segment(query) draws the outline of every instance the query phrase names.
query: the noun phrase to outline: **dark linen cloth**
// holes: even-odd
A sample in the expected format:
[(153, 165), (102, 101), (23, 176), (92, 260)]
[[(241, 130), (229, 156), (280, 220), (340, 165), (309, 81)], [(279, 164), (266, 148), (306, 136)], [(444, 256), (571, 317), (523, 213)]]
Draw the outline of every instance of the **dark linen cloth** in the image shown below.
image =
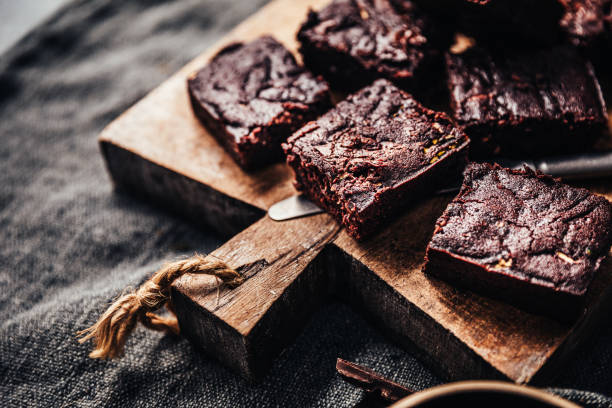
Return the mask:
[[(333, 303), (318, 312), (294, 344), (285, 351), (262, 382), (251, 385), (193, 347), (187, 340), (138, 328), (128, 342), (124, 359), (116, 361), (98, 361), (87, 358), (92, 344), (79, 345), (74, 337), (77, 330), (87, 327), (126, 286), (137, 286), (165, 261), (197, 251), (207, 253), (222, 243), (219, 237), (146, 203), (113, 191), (95, 139), (104, 126), (260, 6), (265, 0), (209, 0), (195, 1), (114, 0), (108, 1), (74, 1), (0, 57), (0, 406), (320, 406), (353, 406), (363, 398), (362, 392), (340, 380), (333, 370), (337, 356), (362, 363), (401, 383), (421, 390), (442, 381), (419, 363), (409, 351), (392, 344), (345, 305)], [(612, 372), (612, 324), (607, 322), (550, 386), (559, 394), (589, 406), (612, 406)]]

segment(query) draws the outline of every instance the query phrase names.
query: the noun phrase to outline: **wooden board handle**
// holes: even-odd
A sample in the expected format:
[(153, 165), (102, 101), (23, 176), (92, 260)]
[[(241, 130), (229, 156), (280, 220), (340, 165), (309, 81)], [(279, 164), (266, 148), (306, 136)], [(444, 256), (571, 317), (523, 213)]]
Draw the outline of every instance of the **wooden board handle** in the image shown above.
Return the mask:
[(244, 283), (234, 289), (226, 288), (219, 289), (212, 277), (186, 274), (173, 284), (172, 297), (182, 334), (216, 358), (252, 379), (258, 377), (269, 365), (273, 359), (299, 332), (308, 318), (329, 295), (334, 279), (317, 259), (327, 244), (335, 238), (340, 228), (326, 213), (310, 217), (280, 222), (273, 221), (267, 216), (234, 237), (209, 255), (218, 259), (241, 273), (245, 279)]

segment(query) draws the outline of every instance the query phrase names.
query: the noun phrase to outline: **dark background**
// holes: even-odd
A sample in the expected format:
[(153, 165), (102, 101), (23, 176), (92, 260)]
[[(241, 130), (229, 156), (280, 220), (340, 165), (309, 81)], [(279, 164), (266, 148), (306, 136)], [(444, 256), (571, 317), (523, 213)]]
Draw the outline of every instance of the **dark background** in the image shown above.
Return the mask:
[[(199, 352), (185, 340), (138, 328), (128, 342), (126, 357), (117, 361), (95, 361), (86, 357), (92, 345), (76, 343), (75, 332), (91, 324), (114, 297), (127, 286), (137, 286), (165, 261), (197, 251), (207, 253), (223, 242), (210, 231), (194, 226), (151, 205), (113, 191), (95, 139), (105, 125), (267, 1), (263, 0), (109, 1), (70, 1), (0, 57), (0, 406), (125, 406), (181, 405), (186, 406), (351, 406), (362, 400), (363, 393), (339, 379), (334, 370), (336, 356), (362, 363), (405, 385), (420, 389), (442, 382), (413, 358), (410, 350), (399, 349), (344, 305), (333, 303), (318, 312), (294, 344), (277, 359), (269, 375), (259, 384), (248, 383)], [(612, 396), (612, 324), (606, 323), (553, 383), (546, 384), (568, 398), (594, 406), (612, 406), (612, 400), (596, 393)], [(0, 25), (11, 23), (23, 31), (17, 16), (1, 13)], [(0, 49), (10, 44), (10, 37), (4, 37)], [(31, 22), (41, 18), (39, 13), (31, 12)], [(0, 11), (8, 10), (2, 0)]]

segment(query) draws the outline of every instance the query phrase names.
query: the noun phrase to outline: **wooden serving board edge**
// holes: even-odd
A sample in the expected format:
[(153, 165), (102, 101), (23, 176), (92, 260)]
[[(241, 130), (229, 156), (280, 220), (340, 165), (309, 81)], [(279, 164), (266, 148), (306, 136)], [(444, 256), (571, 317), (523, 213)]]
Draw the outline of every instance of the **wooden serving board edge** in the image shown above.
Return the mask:
[(213, 229), (216, 233), (225, 238), (231, 237), (255, 222), (266, 214), (265, 210), (222, 193), (199, 181), (190, 177), (179, 174), (168, 168), (147, 159), (102, 138), (99, 143), (109, 173), (117, 189), (138, 196), (145, 201), (169, 210), (179, 216), (187, 218), (200, 226)]
[[(161, 204), (201, 225), (211, 227), (225, 236), (234, 235), (263, 216), (270, 204), (293, 193), (290, 183), (290, 173), (284, 165), (274, 166), (262, 173), (253, 175), (252, 180), (263, 179), (269, 176), (275, 178), (266, 185), (259, 185), (249, 191), (246, 198), (222, 185), (212, 185), (199, 178), (197, 171), (181, 168), (180, 164), (164, 162), (156, 151), (134, 149), (134, 136), (129, 136), (129, 143), (123, 144), (127, 133), (133, 134), (139, 125), (130, 123), (133, 119), (146, 114), (152, 102), (176, 88), (185, 88), (185, 80), (189, 74), (202, 66), (218, 49), (231, 42), (267, 32), (266, 23), (272, 18), (279, 18), (288, 13), (286, 0), (275, 0), (241, 24), (213, 47), (192, 61), (113, 122), (100, 135), (100, 147), (106, 160), (108, 169), (117, 187), (144, 197), (147, 201)], [(388, 295), (397, 310), (404, 309), (413, 314), (423, 313), (423, 325), (433, 330), (445, 329), (450, 340), (464, 356), (452, 365), (441, 363), (440, 350), (419, 346), (419, 338), (408, 329), (416, 324), (399, 327), (396, 322), (389, 321), (381, 322), (379, 309), (364, 307), (353, 300), (347, 302), (364, 311), (371, 321), (396, 340), (411, 347), (416, 344), (422, 359), (438, 372), (448, 378), (477, 378), (504, 377), (519, 382), (544, 381), (558, 373), (558, 368), (578, 345), (584, 341), (604, 312), (612, 297), (612, 290), (606, 290), (594, 307), (598, 310), (569, 330), (564, 338), (523, 375), (506, 375), (459, 338), (418, 307), (407, 305), (407, 301), (388, 283), (373, 274), (367, 276), (368, 267), (345, 253), (349, 260), (349, 269), (364, 275), (364, 280)], [(202, 321), (210, 320), (211, 330), (226, 330), (242, 348), (234, 349), (239, 353), (252, 353), (253, 344), (244, 343), (245, 337), (213, 313), (199, 310)], [(224, 362), (241, 372), (246, 369), (243, 365), (224, 358)], [(236, 174), (236, 166), (231, 160), (221, 163)], [(186, 310), (193, 310), (192, 300), (187, 298), (182, 300)], [(255, 372), (263, 372), (263, 367), (269, 365), (268, 361), (256, 364)], [(334, 243), (322, 252), (327, 253), (342, 249)], [(327, 0), (305, 1), (316, 6), (327, 2)], [(136, 146), (141, 147), (147, 141), (137, 141)], [(186, 126), (199, 125), (195, 119)], [(295, 44), (285, 44), (295, 52)], [(202, 345), (202, 338), (192, 340)], [(256, 195), (265, 190), (262, 199)], [(275, 353), (264, 353), (269, 359)], [(286, 33), (278, 36), (281, 42)], [(282, 25), (282, 31), (290, 30)], [(179, 101), (184, 96), (178, 94)]]

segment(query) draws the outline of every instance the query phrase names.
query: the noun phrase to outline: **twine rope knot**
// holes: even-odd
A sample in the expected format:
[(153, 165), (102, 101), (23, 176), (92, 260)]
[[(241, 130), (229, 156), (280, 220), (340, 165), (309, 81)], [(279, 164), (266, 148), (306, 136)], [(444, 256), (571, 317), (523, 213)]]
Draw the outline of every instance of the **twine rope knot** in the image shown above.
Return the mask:
[[(123, 353), (125, 342), (137, 324), (139, 322), (149, 329), (168, 332), (176, 335), (180, 334), (180, 329), (171, 300), (170, 287), (175, 280), (186, 274), (203, 274), (215, 276), (220, 281), (220, 285), (226, 285), (232, 288), (241, 284), (245, 280), (239, 273), (220, 261), (196, 253), (193, 257), (166, 264), (136, 290), (121, 296), (114, 301), (94, 325), (77, 333), (80, 337), (78, 342), (83, 343), (90, 339), (94, 339), (95, 347), (89, 356), (93, 358), (106, 358), (111, 359), (120, 357)], [(172, 317), (165, 317), (153, 313), (165, 305), (171, 313)]]

